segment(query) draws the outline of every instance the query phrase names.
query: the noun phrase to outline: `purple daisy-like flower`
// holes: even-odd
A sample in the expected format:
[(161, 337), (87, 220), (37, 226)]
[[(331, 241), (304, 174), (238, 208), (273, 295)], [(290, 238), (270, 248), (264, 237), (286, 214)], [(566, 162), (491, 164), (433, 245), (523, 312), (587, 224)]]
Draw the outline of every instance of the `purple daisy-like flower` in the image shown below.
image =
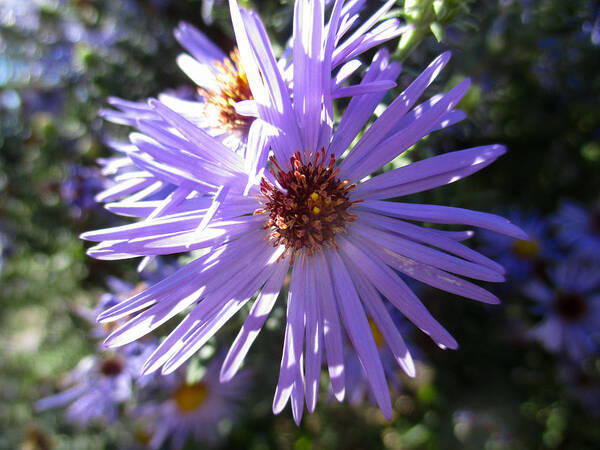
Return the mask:
[(504, 281), (503, 267), (460, 243), (470, 232), (433, 230), (410, 222), (461, 224), (493, 230), (520, 239), (528, 238), (519, 228), (499, 216), (452, 207), (383, 201), (454, 182), (487, 166), (506, 151), (503, 146), (493, 145), (463, 150), (420, 161), (362, 181), (431, 132), (461, 120), (465, 114), (454, 109), (469, 87), (469, 80), (418, 105), (417, 101), (450, 58), (448, 52), (435, 59), (389, 106), (343, 157), (382, 99), (381, 83), (397, 79), (401, 66), (389, 62), (385, 49), (378, 52), (360, 85), (341, 88), (353, 96), (334, 133), (331, 72), (344, 62), (379, 42), (369, 30), (378, 17), (370, 18), (339, 46), (335, 45), (349, 29), (343, 1), (335, 1), (327, 27), (324, 23), (323, 1), (300, 1), (296, 3), (292, 49), (293, 87), (284, 80), (259, 17), (229, 2), (241, 58), (253, 95), (257, 112), (257, 135), (250, 137), (244, 156), (228, 148), (158, 101), (150, 104), (178, 133), (170, 146), (160, 149), (170, 157), (168, 161), (152, 151), (157, 142), (144, 138), (136, 142), (154, 156), (138, 162), (174, 184), (189, 185), (208, 195), (187, 195), (165, 216), (125, 226), (85, 233), (83, 238), (102, 242), (89, 250), (89, 254), (100, 259), (118, 259), (207, 249), (206, 253), (162, 281), (100, 315), (99, 321), (112, 321), (138, 314), (105, 340), (110, 347), (130, 343), (191, 307), (186, 316), (147, 361), (144, 372), (172, 373), (211, 338), (217, 330), (257, 294), (249, 314), (221, 368), (221, 381), (231, 381), (267, 318), (291, 269), (284, 347), (273, 409), (278, 414), (290, 399), (295, 422), (301, 421), (304, 399), (310, 412), (315, 410), (324, 353), (335, 397), (341, 400), (345, 394), (342, 328), (346, 332), (367, 375), (375, 400), (386, 417), (391, 417), (392, 407), (385, 374), (368, 321), (369, 316), (381, 332), (396, 361), (410, 376), (415, 372), (413, 360), (384, 303), (382, 296), (442, 348), (457, 348), (456, 340), (435, 320), (401, 277), (407, 276), (440, 289), (487, 303), (499, 303), (496, 296), (460, 276), (492, 282)]
[(170, 397), (164, 401), (142, 404), (134, 411), (136, 418), (148, 424), (147, 429), (150, 435), (149, 447), (153, 449), (160, 448), (165, 442), (169, 442), (169, 448), (180, 449), (190, 439), (196, 442), (209, 443), (214, 444), (220, 436), (220, 425), (225, 420), (233, 423), (240, 410), (240, 404), (250, 383), (251, 373), (247, 370), (240, 372), (236, 378), (222, 384), (219, 379), (219, 371), (220, 365), (223, 361), (222, 356), (211, 360), (202, 379), (191, 383), (186, 380), (185, 373), (179, 370), (164, 383), (160, 391), (166, 391)]
[(577, 361), (597, 353), (598, 349), (600, 324), (600, 273), (597, 266), (586, 266), (575, 260), (568, 260), (558, 265), (549, 275), (554, 285), (550, 286), (539, 281), (533, 281), (525, 287), (525, 291), (528, 296), (538, 303), (534, 311), (544, 316), (542, 322), (529, 331), (529, 336), (543, 344), (546, 349), (552, 353), (565, 354)]
[(600, 204), (591, 207), (587, 209), (578, 204), (572, 202), (564, 201), (560, 206), (558, 212), (553, 221), (557, 228), (557, 236), (560, 242), (572, 248), (576, 253), (579, 256), (596, 260), (600, 259)]
[(66, 412), (67, 420), (81, 426), (85, 426), (94, 421), (115, 422), (119, 416), (119, 406), (131, 397), (133, 373), (140, 368), (135, 364), (131, 367), (131, 360), (118, 354), (113, 355), (89, 356), (81, 360), (77, 366), (66, 378), (66, 384), (72, 386), (62, 392), (38, 401), (35, 408), (40, 411), (69, 405)]
[(102, 421), (106, 423), (112, 423), (119, 419), (119, 407), (131, 398), (134, 385), (140, 388), (146, 387), (155, 378), (153, 374), (142, 375), (142, 366), (156, 348), (155, 340), (150, 338), (131, 343), (113, 352), (102, 352), (97, 355), (91, 355), (82, 359), (73, 371), (66, 376), (62, 384), (66, 389), (57, 394), (39, 400), (36, 404), (36, 410), (41, 411), (69, 405), (66, 411), (67, 420), (80, 426), (86, 426), (95, 421)]
[(478, 236), (481, 242), (481, 248), (484, 253), (492, 257), (506, 269), (508, 275), (513, 281), (520, 282), (526, 281), (532, 276), (545, 276), (546, 262), (557, 258), (558, 254), (554, 244), (548, 235), (550, 226), (549, 221), (534, 213), (526, 213), (513, 209), (506, 216), (514, 223), (520, 226), (528, 234), (528, 239), (517, 239), (484, 230)]

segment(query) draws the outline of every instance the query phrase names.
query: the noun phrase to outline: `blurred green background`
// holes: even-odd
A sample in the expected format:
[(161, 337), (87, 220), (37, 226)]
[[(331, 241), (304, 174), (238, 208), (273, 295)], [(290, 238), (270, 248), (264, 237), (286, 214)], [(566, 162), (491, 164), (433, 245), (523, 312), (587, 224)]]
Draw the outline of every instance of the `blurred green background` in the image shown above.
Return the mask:
[[(183, 19), (203, 30), (223, 49), (230, 50), (234, 42), (226, 2), (193, 0), (64, 0), (3, 0), (0, 4), (0, 240), (1, 249), (0, 302), (0, 449), (71, 449), (136, 448), (135, 431), (126, 418), (111, 426), (99, 424), (83, 430), (66, 421), (61, 410), (35, 413), (34, 402), (56, 391), (59, 379), (99, 345), (90, 336), (90, 325), (77, 312), (80, 307), (93, 307), (106, 288), (105, 281), (109, 274), (136, 283), (135, 262), (99, 262), (85, 256), (85, 244), (77, 238), (81, 232), (119, 222), (90, 201), (98, 187), (82, 166), (94, 170), (96, 158), (111, 155), (103, 143), (108, 136), (125, 135), (126, 130), (104, 123), (97, 114), (109, 95), (137, 100), (191, 84), (174, 63), (181, 50), (171, 31)], [(452, 61), (429, 92), (446, 90), (466, 75), (472, 77), (473, 87), (461, 105), (469, 118), (449, 130), (428, 137), (410, 152), (417, 159), (451, 150), (498, 142), (507, 145), (510, 152), (480, 175), (415, 197), (421, 201), (503, 213), (513, 207), (550, 217), (564, 198), (592, 206), (600, 196), (600, 8), (597, 2), (582, 0), (493, 0), (465, 2), (445, 1), (449, 16), (419, 17), (422, 34), (416, 47), (396, 54), (406, 58), (395, 95), (433, 58), (447, 48), (453, 51)], [(514, 285), (502, 290), (503, 306), (487, 307), (428, 290), (420, 293), (428, 307), (462, 344), (458, 351), (441, 351), (415, 333), (413, 339), (422, 360), (416, 380), (404, 380), (403, 389), (394, 399), (395, 417), (388, 424), (369, 401), (359, 407), (329, 401), (324, 393), (316, 412), (296, 427), (288, 410), (275, 418), (269, 411), (278, 370), (282, 339), (281, 327), (267, 330), (253, 350), (261, 382), (249, 391), (241, 419), (220, 444), (221, 448), (342, 449), (521, 449), (544, 448), (591, 449), (600, 447), (600, 408), (599, 359), (592, 358), (576, 369), (587, 375), (583, 388), (576, 378), (562, 377), (565, 361), (524, 338), (524, 330), (536, 322), (528, 301)], [(247, 1), (265, 21), (273, 38), (283, 44), (291, 32), (291, 1)], [(217, 344), (228, 345), (232, 340), (224, 335)]]

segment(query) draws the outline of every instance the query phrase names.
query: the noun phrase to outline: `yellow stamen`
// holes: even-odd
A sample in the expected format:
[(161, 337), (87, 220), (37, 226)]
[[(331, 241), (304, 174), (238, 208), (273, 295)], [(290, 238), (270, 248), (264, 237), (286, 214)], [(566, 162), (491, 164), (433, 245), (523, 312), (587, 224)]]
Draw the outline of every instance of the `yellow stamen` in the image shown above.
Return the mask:
[(314, 214), (318, 214), (320, 213), (320, 209), (319, 208), (315, 206), (314, 208), (313, 206), (313, 210), (312, 210)]
[(180, 411), (184, 413), (189, 413), (199, 408), (206, 400), (208, 395), (208, 391), (204, 383), (200, 382), (195, 384), (184, 384), (179, 387), (175, 393), (174, 398), (176, 404)]
[(538, 243), (533, 240), (517, 240), (513, 242), (512, 248), (513, 252), (520, 258), (525, 259), (532, 259), (538, 256), (540, 252), (540, 248)]

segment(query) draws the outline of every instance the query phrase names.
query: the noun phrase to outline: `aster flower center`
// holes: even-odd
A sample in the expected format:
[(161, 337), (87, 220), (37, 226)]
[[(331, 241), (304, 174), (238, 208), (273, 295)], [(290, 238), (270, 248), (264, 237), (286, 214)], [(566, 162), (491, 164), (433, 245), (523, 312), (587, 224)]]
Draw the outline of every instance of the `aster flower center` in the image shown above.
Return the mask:
[(176, 391), (174, 397), (175, 402), (180, 411), (184, 413), (189, 413), (197, 409), (206, 401), (208, 394), (208, 390), (205, 383), (200, 382), (193, 384), (182, 384)]
[(584, 298), (580, 294), (569, 292), (562, 292), (557, 295), (553, 303), (553, 307), (560, 317), (567, 322), (576, 322), (582, 319), (587, 314), (588, 306)]
[(217, 120), (223, 129), (230, 130), (245, 130), (250, 124), (253, 118), (239, 115), (235, 108), (235, 104), (240, 101), (249, 100), (253, 99), (252, 93), (249, 86), (246, 74), (241, 65), (241, 60), (239, 52), (237, 48), (230, 53), (229, 58), (225, 58), (222, 62), (216, 60), (213, 64), (216, 72), (215, 81), (217, 86), (214, 90), (198, 89), (199, 94), (203, 96), (208, 104), (214, 107)]
[(290, 160), (291, 169), (285, 171), (272, 156), (270, 159), (273, 164), (269, 169), (280, 186), (275, 186), (264, 177), (260, 182), (262, 208), (255, 211), (255, 214), (264, 214), (268, 216), (264, 228), (271, 231), (270, 239), (274, 246), (283, 245), (287, 249), (284, 255), (291, 254), (293, 259), (296, 252), (306, 249), (306, 253), (310, 256), (327, 244), (335, 246), (334, 238), (336, 234), (345, 230), (345, 223), (354, 221), (355, 217), (347, 211), (355, 201), (350, 201), (348, 194), (355, 186), (347, 180), (342, 181), (337, 177), (338, 169), (334, 169), (335, 159), (332, 154), (327, 164), (324, 148), (314, 156), (308, 155), (305, 162), (300, 152), (296, 152)]
[(107, 359), (103, 361), (100, 367), (100, 373), (107, 377), (114, 377), (118, 375), (122, 372), (124, 367), (123, 362), (119, 357), (112, 357), (114, 358)]
[(513, 242), (512, 247), (513, 253), (518, 257), (522, 259), (529, 260), (534, 258), (539, 255), (540, 249), (538, 242), (534, 240), (522, 240), (518, 239)]

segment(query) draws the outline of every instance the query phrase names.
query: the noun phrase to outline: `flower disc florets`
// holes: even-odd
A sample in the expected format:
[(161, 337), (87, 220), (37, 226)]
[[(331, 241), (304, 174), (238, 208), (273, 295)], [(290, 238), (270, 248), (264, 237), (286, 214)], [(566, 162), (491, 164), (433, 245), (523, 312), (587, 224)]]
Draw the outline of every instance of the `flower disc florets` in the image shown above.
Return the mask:
[(354, 221), (355, 217), (347, 211), (354, 202), (350, 200), (348, 194), (355, 186), (347, 180), (342, 181), (336, 177), (339, 169), (334, 169), (335, 159), (332, 154), (327, 165), (324, 148), (314, 156), (308, 155), (305, 163), (299, 151), (290, 159), (291, 170), (284, 170), (273, 157), (269, 158), (274, 165), (269, 168), (280, 187), (275, 186), (265, 178), (260, 181), (263, 208), (257, 210), (254, 214), (267, 214), (268, 218), (263, 228), (271, 230), (270, 238), (274, 246), (283, 245), (286, 249), (286, 254), (292, 253), (292, 262), (294, 253), (305, 248), (309, 257), (327, 243), (335, 246), (334, 235), (345, 230), (345, 223)]
[(584, 318), (588, 310), (588, 306), (584, 298), (580, 294), (572, 292), (559, 292), (553, 302), (553, 307), (560, 317), (567, 322), (577, 322), (583, 318)]
[(200, 407), (205, 402), (208, 395), (208, 390), (205, 383), (200, 382), (193, 384), (183, 384), (177, 389), (174, 396), (175, 402), (180, 411), (184, 413), (188, 413), (193, 411)]
[(114, 377), (118, 375), (123, 371), (124, 367), (124, 363), (122, 359), (117, 356), (105, 360), (101, 362), (100, 369), (100, 373), (107, 377)]
[(249, 86), (246, 74), (241, 65), (239, 52), (237, 48), (230, 53), (229, 58), (225, 58), (223, 62), (217, 61), (213, 63), (216, 72), (215, 81), (218, 87), (214, 90), (198, 89), (199, 93), (203, 96), (208, 104), (215, 108), (215, 113), (218, 121), (222, 128), (229, 130), (245, 130), (250, 124), (252, 118), (238, 114), (235, 108), (236, 102), (247, 100), (252, 100), (253, 98), (251, 90)]

